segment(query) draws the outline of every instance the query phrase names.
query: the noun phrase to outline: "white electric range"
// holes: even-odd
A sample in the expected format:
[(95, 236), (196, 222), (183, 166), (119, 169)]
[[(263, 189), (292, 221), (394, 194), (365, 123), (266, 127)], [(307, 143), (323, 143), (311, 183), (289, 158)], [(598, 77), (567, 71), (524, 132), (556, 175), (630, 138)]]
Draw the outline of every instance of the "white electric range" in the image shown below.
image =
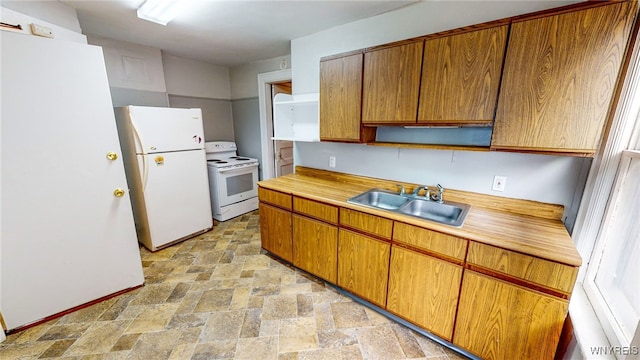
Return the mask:
[(257, 187), (258, 177), (258, 167), (259, 163), (257, 159), (237, 155), (237, 145), (233, 142), (223, 141), (205, 142), (205, 148), (210, 188), (211, 203), (213, 218), (219, 221), (224, 221), (251, 211), (258, 209)]

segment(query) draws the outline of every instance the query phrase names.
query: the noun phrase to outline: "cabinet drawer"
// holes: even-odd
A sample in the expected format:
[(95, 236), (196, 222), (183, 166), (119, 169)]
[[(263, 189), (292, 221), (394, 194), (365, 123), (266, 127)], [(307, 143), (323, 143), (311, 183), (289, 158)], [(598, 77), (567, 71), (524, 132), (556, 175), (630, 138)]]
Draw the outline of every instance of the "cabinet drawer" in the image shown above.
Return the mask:
[(297, 213), (303, 214), (320, 220), (334, 224), (338, 224), (338, 209), (337, 207), (306, 199), (298, 197), (293, 197), (293, 210)]
[(474, 242), (470, 242), (467, 259), (467, 263), (530, 282), (548, 288), (558, 290), (567, 294), (571, 294), (577, 275), (578, 271), (577, 267), (562, 264), (534, 257), (499, 248)]
[(268, 189), (260, 187), (259, 186), (258, 191), (259, 200), (263, 202), (269, 203), (288, 210), (292, 210), (292, 197), (291, 195)]
[(398, 222), (394, 224), (393, 236), (393, 240), (416, 248), (439, 254), (458, 260), (464, 261), (465, 254), (467, 246), (467, 240), (410, 225)]
[(345, 208), (341, 208), (340, 213), (340, 224), (363, 232), (381, 237), (387, 239), (391, 239), (392, 234), (393, 222), (392, 220), (376, 216)]

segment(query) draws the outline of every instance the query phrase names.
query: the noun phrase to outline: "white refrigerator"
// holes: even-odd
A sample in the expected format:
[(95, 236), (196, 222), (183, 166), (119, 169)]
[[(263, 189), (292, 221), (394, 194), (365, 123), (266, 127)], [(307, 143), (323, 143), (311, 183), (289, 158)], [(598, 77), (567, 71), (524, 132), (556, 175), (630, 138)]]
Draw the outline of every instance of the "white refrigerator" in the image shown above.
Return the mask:
[(134, 218), (139, 241), (152, 252), (208, 231), (214, 226), (209, 199), (209, 190), (204, 143), (204, 135), (201, 109), (186, 109), (138, 106), (116, 107), (117, 125), (123, 152), (127, 179), (131, 194)]
[(47, 319), (79, 306), (143, 284), (144, 279), (130, 201), (102, 50), (95, 46), (10, 32), (0, 31), (1, 95), (1, 145), (0, 308), (8, 330), (15, 330)]

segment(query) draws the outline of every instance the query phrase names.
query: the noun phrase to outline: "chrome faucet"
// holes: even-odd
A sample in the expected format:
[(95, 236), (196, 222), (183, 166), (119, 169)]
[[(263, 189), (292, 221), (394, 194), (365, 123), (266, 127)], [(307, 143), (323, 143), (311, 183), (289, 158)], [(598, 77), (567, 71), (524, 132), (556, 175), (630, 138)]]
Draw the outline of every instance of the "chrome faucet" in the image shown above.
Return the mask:
[(443, 196), (444, 188), (439, 184), (437, 184), (437, 186), (438, 194), (432, 194), (430, 198), (432, 199), (430, 200), (436, 201), (439, 203), (443, 203)]
[(403, 185), (397, 184), (396, 187), (397, 185), (400, 189), (399, 191), (399, 195), (404, 196), (406, 193), (405, 189)]
[(428, 199), (430, 199), (430, 191), (428, 187), (428, 186), (423, 185), (421, 186), (416, 187), (412, 193), (412, 196), (417, 197), (415, 196), (419, 196), (419, 194), (420, 190), (424, 189), (425, 191), (425, 197)]

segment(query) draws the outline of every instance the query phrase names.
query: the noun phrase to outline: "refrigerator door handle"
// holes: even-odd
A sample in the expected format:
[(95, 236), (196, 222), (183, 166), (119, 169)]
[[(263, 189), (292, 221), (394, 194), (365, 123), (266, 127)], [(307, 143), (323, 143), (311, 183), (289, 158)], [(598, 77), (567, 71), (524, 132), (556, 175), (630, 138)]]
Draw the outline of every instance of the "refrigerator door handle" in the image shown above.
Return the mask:
[(130, 124), (133, 131), (135, 138), (140, 146), (142, 162), (142, 191), (146, 190), (148, 175), (148, 164), (146, 160), (145, 152), (145, 148), (140, 134), (133, 121), (130, 121)]

